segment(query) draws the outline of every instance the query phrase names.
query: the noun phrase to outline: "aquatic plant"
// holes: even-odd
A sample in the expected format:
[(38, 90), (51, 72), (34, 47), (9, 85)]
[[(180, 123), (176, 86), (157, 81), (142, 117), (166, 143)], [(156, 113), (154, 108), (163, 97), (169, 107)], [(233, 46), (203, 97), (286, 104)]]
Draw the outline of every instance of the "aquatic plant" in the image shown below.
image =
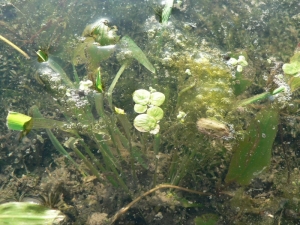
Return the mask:
[[(37, 51), (40, 67), (36, 75), (37, 79), (57, 102), (57, 110), (62, 116), (56, 120), (41, 116), (37, 107), (32, 107), (29, 116), (11, 111), (7, 117), (7, 124), (10, 129), (21, 131), (24, 136), (31, 130), (45, 128), (49, 138), (55, 147), (85, 178), (91, 175), (105, 185), (110, 182), (113, 186), (124, 190), (132, 199), (138, 195), (138, 200), (150, 193), (163, 187), (174, 188), (181, 184), (195, 186), (207, 178), (223, 184), (224, 170), (218, 172), (220, 164), (226, 169), (229, 164), (229, 170), (224, 182), (236, 182), (243, 185), (249, 184), (252, 179), (266, 171), (271, 161), (271, 150), (276, 135), (280, 114), (290, 98), (290, 86), (293, 91), (297, 89), (298, 67), (294, 65), (297, 60), (291, 60), (290, 64), (283, 67), (284, 75), (271, 79), (272, 87), (260, 85), (258, 90), (245, 92), (253, 81), (253, 77), (245, 77), (248, 68), (252, 66), (250, 58), (240, 51), (226, 59), (218, 49), (211, 49), (204, 40), (195, 47), (194, 40), (187, 40), (186, 34), (167, 22), (171, 12), (172, 5), (166, 3), (164, 25), (153, 23), (153, 27), (147, 31), (149, 39), (148, 46), (144, 46), (147, 57), (128, 35), (121, 38), (117, 34), (117, 28), (109, 25), (108, 21), (101, 20), (86, 27), (73, 52), (69, 55), (71, 66), (65, 60), (61, 62), (43, 50)], [(145, 87), (139, 83), (133, 94), (126, 87), (122, 92), (125, 96), (112, 95), (115, 89), (119, 95), (121, 87), (132, 84), (132, 75), (129, 80), (125, 77), (119, 84), (119, 79), (126, 69), (128, 73), (134, 58), (152, 73), (156, 73), (155, 77), (145, 73), (146, 87), (151, 86), (160, 91), (140, 89)], [(105, 64), (114, 65), (113, 52), (117, 57), (120, 68), (106, 91), (104, 79), (108, 79)], [(139, 174), (145, 171), (154, 178), (145, 187), (141, 187)], [(63, 135), (68, 140), (62, 145), (51, 131), (54, 128), (68, 133)], [(85, 166), (79, 165), (65, 148), (71, 149)], [(81, 65), (85, 66), (87, 73), (83, 76), (76, 72)], [(130, 205), (117, 213), (112, 222), (129, 209)], [(208, 219), (200, 215), (196, 220), (197, 224)], [(142, 195), (141, 188), (154, 188)], [(72, 67), (73, 72), (72, 76), (68, 67)], [(249, 107), (254, 103), (259, 103), (254, 107)], [(133, 101), (136, 105), (126, 104)], [(167, 182), (172, 184), (158, 185)], [(232, 156), (230, 166), (228, 160)], [(215, 217), (211, 220), (217, 222)]]
[(29, 225), (52, 224), (62, 221), (66, 217), (58, 210), (50, 209), (44, 206), (35, 203), (29, 202), (9, 202), (0, 205), (0, 213), (1, 211), (0, 220), (1, 224), (7, 224), (16, 225), (20, 224)]

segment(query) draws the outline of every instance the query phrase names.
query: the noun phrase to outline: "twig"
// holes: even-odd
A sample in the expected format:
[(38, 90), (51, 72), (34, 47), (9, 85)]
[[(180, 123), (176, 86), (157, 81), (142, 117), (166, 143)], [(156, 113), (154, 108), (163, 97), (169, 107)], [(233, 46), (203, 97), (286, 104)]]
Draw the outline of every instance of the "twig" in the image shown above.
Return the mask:
[(29, 55), (22, 50), (17, 46), (7, 39), (1, 35), (0, 36), (0, 40), (4, 41), (6, 43), (12, 47), (16, 50), (20, 52), (25, 58), (30, 59)]
[(143, 198), (152, 193), (160, 189), (169, 188), (176, 189), (184, 191), (201, 195), (211, 195), (208, 193), (201, 192), (193, 190), (192, 190), (185, 188), (173, 185), (167, 184), (161, 184), (150, 190), (138, 197), (127, 205), (127, 206), (122, 208), (116, 213), (112, 219), (111, 223), (110, 223), (111, 225), (123, 214), (129, 210), (132, 206)]

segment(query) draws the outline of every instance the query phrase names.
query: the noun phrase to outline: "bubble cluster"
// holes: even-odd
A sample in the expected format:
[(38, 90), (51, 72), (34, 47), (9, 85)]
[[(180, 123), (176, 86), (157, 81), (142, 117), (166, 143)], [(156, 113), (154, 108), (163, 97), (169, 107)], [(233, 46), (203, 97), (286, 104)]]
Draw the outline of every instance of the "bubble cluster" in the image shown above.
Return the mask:
[(76, 106), (74, 107), (80, 108), (84, 107), (88, 105), (89, 105), (89, 103), (84, 94), (85, 93), (81, 93), (84, 95), (82, 97), (80, 93), (80, 92), (76, 91), (78, 90), (68, 89), (67, 92), (66, 96), (68, 97), (67, 101), (68, 103), (72, 103)]
[(279, 74), (275, 76), (273, 81), (274, 81), (275, 84), (279, 86), (277, 87), (284, 87), (284, 91), (275, 95), (276, 98), (278, 102), (283, 103), (285, 103), (291, 100), (291, 97), (292, 93), (290, 87), (286, 82), (283, 74)]

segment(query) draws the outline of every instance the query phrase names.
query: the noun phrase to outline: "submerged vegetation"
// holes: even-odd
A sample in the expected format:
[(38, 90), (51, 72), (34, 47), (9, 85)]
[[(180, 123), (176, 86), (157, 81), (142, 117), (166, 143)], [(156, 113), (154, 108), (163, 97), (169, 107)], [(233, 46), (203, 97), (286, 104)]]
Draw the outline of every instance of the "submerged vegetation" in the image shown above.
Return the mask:
[[(274, 224), (290, 224), (299, 220), (298, 199), (299, 192), (297, 138), (299, 131), (298, 124), (298, 90), (300, 86), (300, 52), (295, 39), (300, 37), (294, 34), (285, 49), (281, 45), (287, 37), (282, 34), (282, 40), (278, 46), (272, 46), (273, 40), (268, 42), (267, 37), (275, 32), (275, 19), (270, 15), (270, 11), (278, 11), (275, 17), (285, 14), (287, 9), (293, 8), (279, 27), (288, 26), (292, 31), (299, 20), (293, 7), (297, 2), (280, 3), (281, 11), (272, 3), (243, 3), (243, 8), (237, 7), (235, 1), (219, 4), (204, 0), (199, 4), (195, 1), (166, 0), (164, 6), (154, 1), (149, 5), (134, 1), (122, 4), (87, 1), (90, 11), (86, 12), (83, 3), (75, 1), (60, 1), (56, 4), (43, 2), (40, 7), (50, 12), (42, 15), (39, 8), (32, 16), (28, 14), (30, 7), (38, 7), (32, 1), (20, 9), (18, 0), (8, 8), (9, 3), (3, 3), (0, 13), (0, 37), (7, 45), (0, 47), (3, 52), (12, 47), (28, 59), (27, 62), (17, 54), (18, 70), (8, 58), (4, 61), (12, 68), (7, 76), (5, 63), (0, 64), (0, 70), (4, 68), (1, 91), (8, 115), (1, 115), (9, 130), (0, 135), (0, 139), (12, 144), (0, 143), (3, 150), (1, 171), (9, 178), (1, 177), (3, 202), (18, 207), (31, 205), (22, 200), (27, 196), (46, 212), (52, 207), (67, 215), (62, 224), (115, 224), (119, 223), (150, 224)], [(135, 4), (145, 6), (142, 11), (147, 12), (147, 16), (138, 13)], [(88, 14), (101, 7), (103, 15)], [(132, 14), (127, 20), (115, 12)], [(75, 8), (81, 16), (80, 22), (72, 12)], [(43, 24), (37, 26), (36, 21), (42, 16)], [(261, 26), (264, 38), (258, 39), (262, 32), (256, 26)], [(7, 33), (19, 34), (17, 40)], [(27, 25), (20, 22), (27, 16)], [(55, 211), (55, 215), (62, 219), (61, 214)], [(51, 10), (60, 15), (54, 17)], [(133, 20), (133, 27), (127, 24)], [(30, 213), (24, 208), (23, 213)]]

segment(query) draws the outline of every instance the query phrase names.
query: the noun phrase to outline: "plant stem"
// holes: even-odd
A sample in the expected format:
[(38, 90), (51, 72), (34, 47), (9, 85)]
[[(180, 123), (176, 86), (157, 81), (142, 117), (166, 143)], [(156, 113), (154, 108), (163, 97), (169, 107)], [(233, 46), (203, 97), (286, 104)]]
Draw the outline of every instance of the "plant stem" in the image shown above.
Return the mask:
[(21, 49), (10, 41), (1, 35), (0, 36), (0, 40), (4, 41), (6, 43), (22, 54), (26, 59), (30, 59), (29, 55), (26, 53)]
[(52, 69), (60, 75), (63, 81), (66, 85), (67, 87), (71, 88), (75, 88), (75, 86), (67, 75), (58, 63), (57, 63), (53, 60), (49, 58), (47, 62), (51, 69)]
[(158, 133), (159, 134), (155, 134), (154, 139), (154, 148), (155, 164), (155, 168), (153, 180), (153, 185), (155, 188), (157, 181), (157, 171), (158, 165), (159, 155), (158, 157), (160, 142), (160, 134)]
[(114, 224), (119, 217), (130, 209), (132, 206), (143, 198), (152, 193), (160, 189), (169, 188), (176, 189), (187, 192), (202, 195), (206, 195), (208, 196), (212, 194), (208, 193), (205, 193), (181, 187), (173, 185), (167, 184), (161, 184), (150, 190), (141, 195), (131, 202), (126, 206), (122, 208), (115, 214), (110, 223), (110, 224)]
[(127, 68), (128, 64), (126, 61), (121, 67), (116, 75), (109, 88), (107, 93), (108, 97), (109, 105), (111, 109), (112, 110), (113, 110), (112, 103), (112, 93), (115, 86), (118, 80), (126, 68)]
[(75, 152), (78, 157), (82, 159), (85, 164), (98, 179), (99, 181), (103, 182), (103, 178), (102, 180), (100, 173), (98, 171), (93, 165), (80, 151), (75, 145), (76, 140), (74, 137), (73, 140), (70, 141), (70, 145), (71, 149)]

